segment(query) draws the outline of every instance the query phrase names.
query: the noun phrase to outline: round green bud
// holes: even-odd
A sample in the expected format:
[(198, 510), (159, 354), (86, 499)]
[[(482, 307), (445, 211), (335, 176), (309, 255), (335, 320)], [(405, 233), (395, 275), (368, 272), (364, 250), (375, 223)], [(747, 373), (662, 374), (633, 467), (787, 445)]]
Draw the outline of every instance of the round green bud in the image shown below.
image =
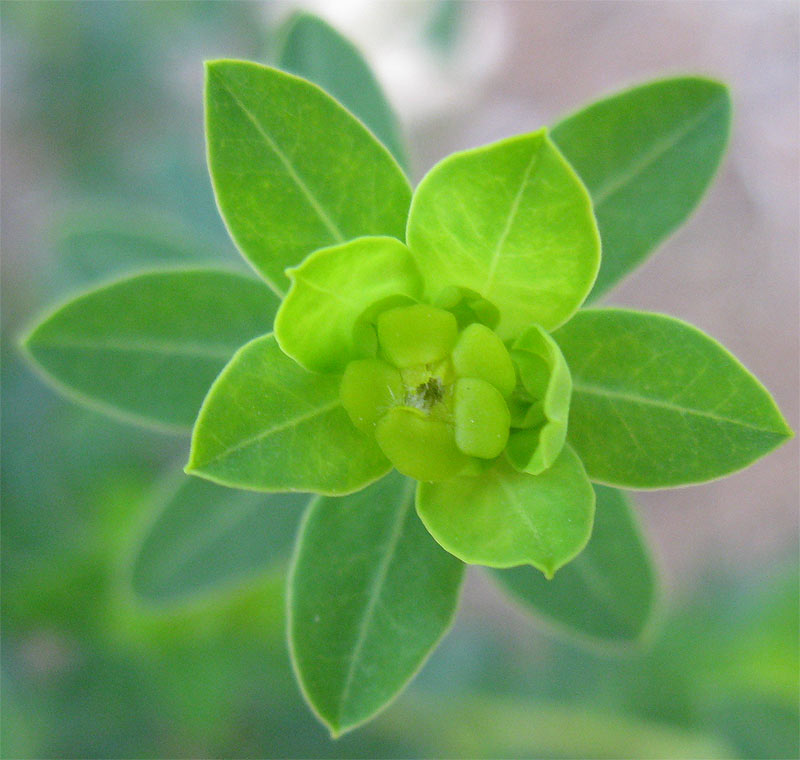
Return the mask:
[(444, 480), (458, 475), (469, 463), (469, 458), (457, 448), (451, 425), (416, 408), (398, 406), (393, 408), (377, 422), (375, 429), (376, 440), (387, 457), (399, 472), (418, 480), (427, 481)]
[(380, 349), (384, 357), (398, 368), (404, 368), (434, 363), (448, 356), (456, 343), (458, 331), (456, 318), (447, 311), (423, 304), (393, 308), (383, 312), (377, 317), (377, 332)]
[(457, 376), (481, 379), (491, 384), (505, 397), (510, 396), (516, 385), (516, 372), (510, 355), (501, 339), (490, 328), (478, 323), (472, 323), (463, 330), (452, 352), (452, 361)]
[(353, 328), (353, 342), (354, 352), (361, 357), (373, 357), (377, 355), (378, 343), (376, 323), (380, 313), (394, 307), (409, 305), (416, 303), (411, 297), (399, 294), (384, 298), (370, 305), (357, 319)]
[(499, 391), (491, 384), (483, 380), (475, 378), (462, 378), (455, 383), (454, 398), (455, 441), (458, 448), (467, 455), (488, 459), (498, 456), (505, 447), (509, 437), (510, 415), (505, 401)]
[(354, 425), (365, 432), (372, 432), (375, 424), (391, 407), (403, 402), (405, 394), (405, 388), (400, 374), (396, 368), (385, 362), (377, 359), (364, 359), (351, 361), (346, 367), (340, 387), (340, 400)]

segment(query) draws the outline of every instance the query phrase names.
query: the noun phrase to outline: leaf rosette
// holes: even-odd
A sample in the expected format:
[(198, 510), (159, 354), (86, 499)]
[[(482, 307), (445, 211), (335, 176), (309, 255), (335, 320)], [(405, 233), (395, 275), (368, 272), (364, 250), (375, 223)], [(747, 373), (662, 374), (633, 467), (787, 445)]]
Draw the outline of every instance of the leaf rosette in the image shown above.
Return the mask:
[[(610, 487), (657, 488), (704, 482), (741, 469), (792, 436), (772, 397), (755, 377), (711, 337), (672, 317), (618, 309), (579, 310), (642, 261), (697, 205), (719, 162), (728, 134), (731, 101), (724, 85), (701, 78), (670, 78), (611, 96), (546, 129), (454, 154), (432, 168), (413, 192), (399, 163), (405, 155), (392, 111), (359, 53), (321, 20), (301, 14), (289, 25), (280, 61), (295, 74), (245, 61), (211, 61), (206, 68), (206, 128), (209, 168), (218, 206), (233, 240), (265, 285), (241, 275), (207, 269), (140, 273), (85, 293), (49, 315), (31, 332), (24, 346), (41, 371), (75, 397), (130, 420), (177, 430), (194, 422), (187, 472), (226, 486), (254, 491), (316, 493), (301, 527), (289, 583), (291, 652), (305, 696), (334, 734), (351, 729), (388, 704), (419, 667), (451, 622), (465, 562), (486, 565), (515, 599), (585, 637), (620, 643), (635, 642), (646, 629), (654, 598), (654, 572), (624, 496)], [(140, 589), (167, 599), (198, 590), (198, 578), (166, 573), (162, 553), (184, 521), (205, 537), (204, 513), (186, 507), (200, 496), (218, 507), (215, 486), (181, 491), (167, 506), (137, 565)], [(258, 566), (247, 558), (217, 565), (208, 587)], [(216, 553), (213, 539), (194, 546), (200, 565)], [(241, 505), (247, 524), (259, 515), (249, 499)], [(337, 95), (351, 112), (309, 79)]]
[[(600, 264), (599, 237), (586, 188), (543, 130), (449, 157), (431, 170), (414, 193), (407, 225), (407, 245), (395, 237), (366, 235), (311, 251), (300, 263), (285, 270), (291, 285), (276, 315), (274, 339), (287, 359), (296, 362), (297, 388), (326, 389), (305, 413), (281, 414), (291, 402), (285, 382), (273, 390), (268, 379), (261, 383), (262, 400), (256, 402), (252, 356), (236, 358), (210, 390), (195, 427), (189, 470), (224, 484), (263, 490), (311, 490), (330, 495), (351, 493), (368, 485), (392, 467), (422, 483), (442, 483), (433, 501), (419, 488), (416, 507), (429, 526), (449, 499), (459, 500), (456, 479), (489, 479), (497, 485), (490, 518), (509, 539), (500, 552), (487, 547), (497, 537), (474, 531), (467, 545), (451, 536), (459, 526), (446, 520), (431, 534), (458, 558), (503, 567), (522, 561), (551, 573), (583, 548), (592, 529), (594, 495), (580, 460), (572, 454), (558, 459), (565, 445), (571, 384), (568, 365), (548, 332), (572, 317), (590, 291)], [(551, 535), (536, 538), (518, 530), (520, 491), (541, 490), (545, 503), (556, 502), (564, 481), (584, 483), (570, 494), (575, 507), (568, 530), (553, 519)], [(222, 423), (245, 408), (260, 427), (232, 436)], [(326, 457), (318, 445), (323, 439), (339, 448)], [(291, 442), (291, 455), (274, 455), (281, 441)], [(559, 467), (541, 478), (558, 460)]]

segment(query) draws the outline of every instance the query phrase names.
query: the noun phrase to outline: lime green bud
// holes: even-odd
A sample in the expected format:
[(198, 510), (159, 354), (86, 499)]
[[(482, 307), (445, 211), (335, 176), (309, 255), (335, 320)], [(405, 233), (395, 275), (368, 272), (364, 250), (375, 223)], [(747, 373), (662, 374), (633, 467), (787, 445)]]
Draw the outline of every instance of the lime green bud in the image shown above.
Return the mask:
[(498, 456), (504, 449), (509, 438), (510, 414), (505, 401), (497, 388), (483, 380), (475, 378), (462, 378), (455, 383), (454, 402), (455, 442), (461, 451), (472, 456), (488, 459)]
[(423, 304), (393, 308), (383, 312), (377, 317), (377, 332), (380, 349), (384, 357), (398, 368), (404, 368), (435, 363), (447, 357), (456, 343), (458, 330), (455, 317), (449, 312)]
[(491, 329), (479, 323), (472, 323), (463, 330), (452, 352), (452, 361), (456, 374), (461, 377), (479, 378), (494, 386), (505, 397), (510, 396), (516, 385), (516, 372), (510, 355), (502, 341)]
[(400, 472), (410, 477), (424, 481), (437, 481), (453, 477), (463, 470), (469, 462), (469, 458), (457, 448), (451, 425), (416, 408), (400, 406), (393, 408), (379, 420), (375, 428), (376, 440), (387, 457)]
[(364, 359), (350, 362), (346, 367), (340, 387), (340, 400), (354, 425), (365, 432), (372, 432), (375, 424), (391, 407), (403, 401), (405, 389), (401, 376), (397, 369), (385, 362), (377, 359)]

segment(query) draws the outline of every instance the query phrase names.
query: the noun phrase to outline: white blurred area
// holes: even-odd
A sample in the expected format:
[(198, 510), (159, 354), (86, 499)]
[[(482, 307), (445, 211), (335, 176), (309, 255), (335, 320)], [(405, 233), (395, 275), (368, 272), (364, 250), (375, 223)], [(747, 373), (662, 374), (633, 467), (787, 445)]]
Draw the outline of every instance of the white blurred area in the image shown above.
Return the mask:
[[(447, 153), (554, 123), (560, 116), (601, 95), (649, 79), (689, 72), (719, 78), (731, 86), (735, 110), (730, 146), (721, 171), (698, 211), (650, 260), (609, 297), (613, 303), (673, 314), (697, 325), (731, 349), (771, 390), (792, 427), (798, 429), (798, 367), (800, 198), (800, 4), (793, 2), (736, 2), (478, 1), (459, 3), (457, 36), (449, 52), (431, 48), (427, 35), (436, 3), (317, 0), (278, 4), (286, 9), (302, 7), (321, 15), (358, 44), (375, 69), (406, 129), (416, 179)], [(636, 501), (665, 573), (667, 587), (678, 593), (688, 590), (709, 567), (740, 576), (791, 555), (798, 547), (798, 444), (796, 439), (741, 473), (704, 486), (636, 494)]]
[(432, 28), (440, 18), (447, 26), (444, 4), (422, 0), (407, 0), (396, 2), (377, 2), (373, 0), (307, 0), (303, 2), (282, 2), (278, 4), (289, 10), (300, 7), (322, 17), (353, 41), (367, 57), (377, 77), (387, 92), (403, 123), (411, 128), (466, 106), (480, 97), (486, 80), (501, 68), (505, 55), (505, 47), (509, 36), (510, 10), (508, 3), (476, 2), (453, 6), (454, 30), (451, 44), (442, 47), (431, 42)]

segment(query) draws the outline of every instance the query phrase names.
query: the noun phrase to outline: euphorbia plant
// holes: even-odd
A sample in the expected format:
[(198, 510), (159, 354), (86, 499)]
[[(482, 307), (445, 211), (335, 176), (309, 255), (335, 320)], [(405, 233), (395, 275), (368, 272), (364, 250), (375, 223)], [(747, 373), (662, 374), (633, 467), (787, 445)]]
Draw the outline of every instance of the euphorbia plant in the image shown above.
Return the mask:
[(206, 104), (209, 167), (220, 211), (239, 250), (263, 281), (214, 270), (169, 270), (131, 276), (74, 299), (41, 323), (26, 342), (33, 359), (54, 379), (93, 402), (151, 424), (194, 427), (187, 472), (225, 486), (262, 492), (314, 492), (298, 537), (289, 582), (289, 639), (298, 677), (310, 704), (336, 735), (368, 719), (399, 692), (445, 632), (455, 612), (464, 563), (484, 565), (516, 597), (573, 630), (608, 641), (631, 641), (642, 634), (652, 602), (652, 570), (623, 495), (610, 487), (657, 488), (700, 483), (744, 467), (792, 435), (771, 397), (754, 376), (713, 339), (673, 317), (613, 308), (580, 308), (612, 286), (688, 215), (710, 180), (726, 143), (730, 103), (724, 86), (698, 77), (658, 81), (603, 100), (554, 126), (450, 156), (432, 168), (413, 192), (397, 160), (366, 126), (323, 90), (303, 78), (255, 63), (222, 60), (207, 65)]

